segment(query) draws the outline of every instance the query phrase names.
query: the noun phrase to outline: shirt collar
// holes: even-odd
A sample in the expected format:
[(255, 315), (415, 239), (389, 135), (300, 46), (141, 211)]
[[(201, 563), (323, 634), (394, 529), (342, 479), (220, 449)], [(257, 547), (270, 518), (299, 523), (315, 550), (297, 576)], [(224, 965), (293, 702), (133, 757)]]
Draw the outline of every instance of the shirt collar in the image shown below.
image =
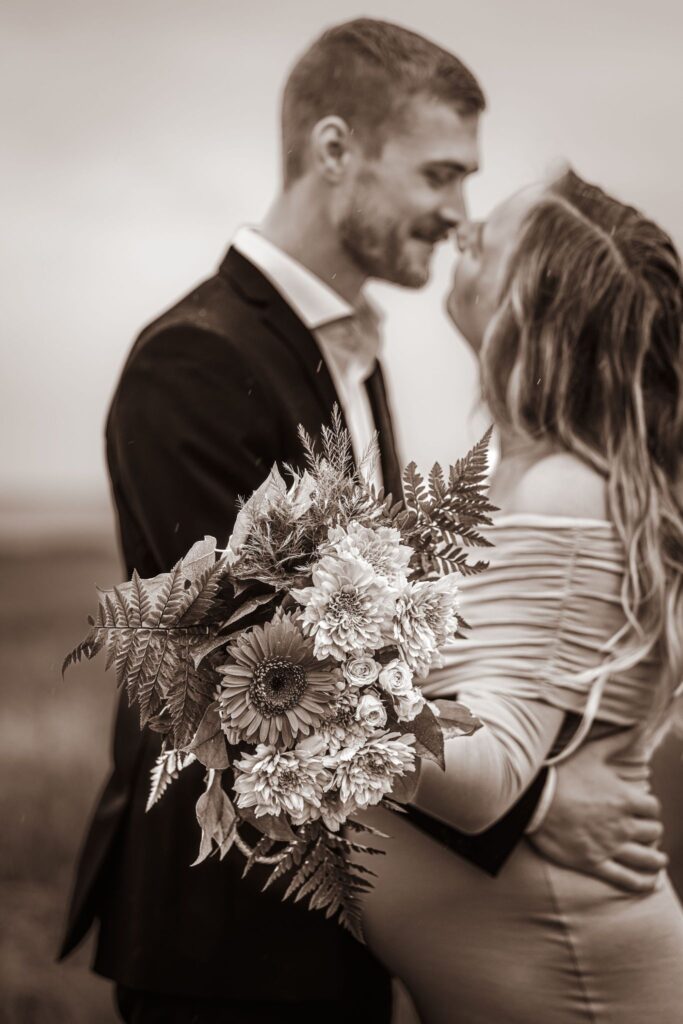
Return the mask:
[(245, 226), (238, 230), (232, 241), (232, 246), (262, 272), (296, 313), (309, 330), (314, 331), (325, 325), (354, 315), (356, 310), (324, 282), (296, 260), (267, 239), (254, 228)]

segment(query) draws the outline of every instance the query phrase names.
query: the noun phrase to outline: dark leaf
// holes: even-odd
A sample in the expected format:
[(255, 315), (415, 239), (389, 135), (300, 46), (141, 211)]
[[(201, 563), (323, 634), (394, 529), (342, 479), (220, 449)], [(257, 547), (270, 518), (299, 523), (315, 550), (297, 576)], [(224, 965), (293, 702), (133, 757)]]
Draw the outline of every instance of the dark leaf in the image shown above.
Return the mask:
[(432, 760), (445, 770), (444, 749), (444, 740), (442, 730), (439, 721), (429, 707), (425, 705), (419, 715), (410, 723), (410, 727), (416, 738), (415, 748), (418, 755)]
[(221, 771), (229, 767), (230, 761), (227, 750), (225, 737), (221, 729), (221, 722), (218, 710), (218, 702), (213, 702), (208, 707), (205, 712), (198, 728), (187, 750), (193, 753), (205, 768)]
[(457, 733), (464, 736), (472, 735), (481, 728), (483, 724), (465, 705), (453, 700), (445, 699), (438, 699), (433, 702), (438, 708), (440, 715), (439, 720), (448, 730), (449, 734)]
[(419, 762), (417, 768), (410, 772), (397, 777), (396, 781), (391, 791), (391, 798), (401, 804), (409, 803), (414, 797), (417, 790), (419, 779)]
[(286, 842), (296, 841), (297, 837), (289, 824), (284, 817), (268, 815), (257, 816), (252, 808), (240, 808), (240, 817), (254, 827), (263, 834), (274, 840)]
[(207, 789), (199, 799), (196, 806), (196, 816), (202, 830), (202, 837), (198, 856), (192, 866), (199, 864), (211, 854), (215, 845), (222, 859), (232, 846), (235, 837), (237, 818), (234, 807), (221, 785), (221, 775), (217, 772), (209, 771)]

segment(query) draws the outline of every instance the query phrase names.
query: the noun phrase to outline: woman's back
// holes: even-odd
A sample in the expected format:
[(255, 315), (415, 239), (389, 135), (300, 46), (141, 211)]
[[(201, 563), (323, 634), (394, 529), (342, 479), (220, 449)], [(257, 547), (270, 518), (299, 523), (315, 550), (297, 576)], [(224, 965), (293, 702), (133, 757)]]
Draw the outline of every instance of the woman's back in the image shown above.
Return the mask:
[[(570, 871), (539, 856), (528, 841), (521, 842), (496, 878), (487, 877), (400, 816), (377, 809), (368, 820), (393, 838), (376, 842), (386, 851), (375, 889), (366, 900), (366, 931), (371, 948), (408, 984), (423, 1021), (439, 1024), (460, 1020), (473, 1024), (521, 1024), (540, 1019), (546, 1024), (641, 1024), (646, 1018), (671, 1023), (678, 1019), (683, 992), (683, 913), (666, 877), (655, 892), (644, 896), (623, 893), (593, 877)], [(489, 570), (462, 582), (462, 614), (473, 629), (446, 650), (444, 668), (431, 675), (424, 688), (428, 697), (456, 696), (482, 717), (493, 740), (478, 762), (477, 779), (493, 764), (496, 743), (510, 748), (514, 768), (515, 749), (522, 751), (518, 772), (538, 770), (524, 761), (533, 749), (540, 764), (542, 719), (532, 719), (528, 735), (510, 737), (526, 720), (511, 716), (510, 708), (549, 705), (568, 713), (552, 754), (590, 740), (589, 728), (647, 725), (651, 734), (661, 715), (654, 697), (662, 672), (653, 658), (604, 673), (603, 667), (620, 658), (619, 645), (608, 647), (627, 621), (621, 599), (625, 565), (623, 545), (613, 525), (603, 516), (604, 484), (573, 458), (554, 455), (535, 460), (504, 496), (500, 485), (493, 500), (504, 507), (490, 530)], [(453, 741), (465, 763), (469, 745), (486, 739), (481, 732), (472, 738)], [(417, 922), (428, 943), (408, 943), (405, 938)], [(506, 782), (491, 766), (493, 788), (487, 800)], [(483, 791), (471, 790), (472, 801), (481, 800)]]

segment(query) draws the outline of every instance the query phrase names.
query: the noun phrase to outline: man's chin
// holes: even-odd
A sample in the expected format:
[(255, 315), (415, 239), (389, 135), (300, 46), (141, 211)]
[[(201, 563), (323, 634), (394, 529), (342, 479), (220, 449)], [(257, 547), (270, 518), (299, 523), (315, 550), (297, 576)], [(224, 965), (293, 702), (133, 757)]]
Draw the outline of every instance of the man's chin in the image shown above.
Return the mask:
[(431, 253), (429, 258), (420, 260), (414, 259), (403, 261), (400, 266), (395, 267), (392, 274), (384, 278), (394, 284), (407, 288), (418, 289), (423, 287), (429, 282), (431, 271)]

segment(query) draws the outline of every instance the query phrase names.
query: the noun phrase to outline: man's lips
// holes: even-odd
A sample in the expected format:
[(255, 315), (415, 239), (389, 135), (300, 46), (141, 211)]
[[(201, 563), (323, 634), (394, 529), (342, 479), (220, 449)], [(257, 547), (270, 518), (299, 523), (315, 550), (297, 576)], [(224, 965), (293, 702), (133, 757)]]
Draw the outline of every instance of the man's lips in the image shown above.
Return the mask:
[(411, 234), (413, 238), (426, 244), (433, 246), (447, 239), (448, 235), (448, 230), (443, 230), (435, 233), (420, 232), (416, 231)]

